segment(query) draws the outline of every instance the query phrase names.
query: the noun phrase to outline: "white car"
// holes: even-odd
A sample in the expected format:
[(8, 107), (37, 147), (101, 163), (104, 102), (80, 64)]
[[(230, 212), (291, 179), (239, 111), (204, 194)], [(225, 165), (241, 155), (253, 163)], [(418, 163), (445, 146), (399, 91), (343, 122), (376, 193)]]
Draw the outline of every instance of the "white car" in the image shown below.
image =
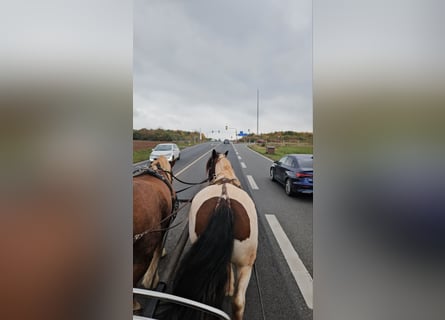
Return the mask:
[(172, 162), (172, 161), (181, 159), (180, 158), (180, 150), (178, 146), (176, 144), (172, 143), (165, 143), (161, 144), (158, 144), (152, 151), (149, 158), (150, 162), (154, 161), (155, 160), (160, 156), (162, 155), (166, 157), (168, 161)]

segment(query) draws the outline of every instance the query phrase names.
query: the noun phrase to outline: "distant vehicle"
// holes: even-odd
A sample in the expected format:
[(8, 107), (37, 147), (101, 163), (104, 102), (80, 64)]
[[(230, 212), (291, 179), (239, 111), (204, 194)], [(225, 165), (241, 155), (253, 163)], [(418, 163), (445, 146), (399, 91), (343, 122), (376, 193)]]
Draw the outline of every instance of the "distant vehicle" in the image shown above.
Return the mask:
[(226, 144), (230, 144), (230, 141), (227, 139), (225, 139), (223, 143)]
[(153, 150), (149, 158), (150, 162), (156, 160), (159, 156), (164, 155), (167, 159), (170, 162), (181, 159), (180, 158), (180, 150), (178, 146), (176, 144), (172, 143), (165, 143), (161, 144), (158, 144)]
[(313, 155), (309, 154), (290, 154), (283, 156), (280, 160), (273, 163), (270, 168), (270, 176), (272, 181), (276, 181), (285, 186), (285, 193), (290, 196), (300, 193), (311, 194), (313, 193)]

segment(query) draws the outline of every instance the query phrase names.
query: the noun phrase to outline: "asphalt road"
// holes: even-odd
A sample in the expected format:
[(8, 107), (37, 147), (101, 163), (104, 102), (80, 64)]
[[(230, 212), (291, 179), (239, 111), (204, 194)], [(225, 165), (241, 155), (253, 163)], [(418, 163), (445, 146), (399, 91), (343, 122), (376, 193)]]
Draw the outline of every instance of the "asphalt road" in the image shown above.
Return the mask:
[[(255, 268), (250, 281), (246, 297), (245, 320), (279, 319), (298, 319), (311, 320), (313, 315), (311, 303), (313, 267), (312, 252), (312, 197), (289, 197), (284, 193), (284, 188), (277, 183), (270, 180), (269, 173), (269, 168), (272, 161), (254, 152), (245, 144), (204, 143), (181, 150), (181, 159), (174, 164), (173, 171), (180, 179), (189, 182), (199, 182), (206, 178), (205, 165), (213, 148), (220, 152), (229, 151), (228, 157), (243, 187), (252, 197), (257, 207), (259, 227), (259, 244)], [(162, 274), (170, 255), (176, 250), (179, 237), (186, 225), (187, 206), (178, 213), (175, 222), (179, 226), (169, 232), (166, 247), (168, 254), (161, 262), (160, 267), (161, 278), (168, 279), (170, 275)], [(203, 184), (191, 188), (178, 194), (178, 198), (187, 199), (208, 184)], [(272, 227), (272, 218), (275, 218), (284, 233), (284, 241), (276, 227)], [(187, 186), (176, 181), (174, 185), (175, 190), (179, 190)]]

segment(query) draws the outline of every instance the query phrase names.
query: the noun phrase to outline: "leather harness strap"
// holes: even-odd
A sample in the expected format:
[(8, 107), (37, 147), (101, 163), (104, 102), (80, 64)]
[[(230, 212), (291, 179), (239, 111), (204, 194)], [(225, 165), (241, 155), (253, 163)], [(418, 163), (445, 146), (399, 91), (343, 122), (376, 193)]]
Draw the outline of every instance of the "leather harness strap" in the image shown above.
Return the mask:
[[(179, 210), (178, 211), (179, 205), (175, 192), (174, 192), (171, 184), (168, 180), (164, 175), (159, 172), (167, 172), (160, 167), (157, 171), (150, 167), (147, 167), (139, 171), (133, 173), (133, 178), (136, 177), (147, 174), (157, 178), (164, 182), (170, 190), (172, 203), (172, 210), (170, 215), (160, 221), (160, 224), (164, 222), (168, 219), (170, 219), (169, 225), (174, 218)], [(164, 229), (154, 230), (145, 230), (144, 232), (134, 235), (133, 236), (133, 245), (141, 239), (147, 234), (153, 232), (159, 232), (164, 231), (169, 229), (171, 227), (168, 227)]]
[(220, 204), (221, 200), (222, 199), (224, 198), (227, 203), (228, 207), (231, 208), (230, 197), (228, 196), (226, 184), (227, 183), (223, 183), (222, 186), (222, 191), (220, 196), (217, 201), (216, 207), (214, 208), (218, 208)]
[(147, 174), (151, 176), (155, 177), (159, 179), (165, 183), (169, 189), (171, 194), (172, 204), (172, 213), (178, 207), (177, 198), (175, 193), (171, 184), (168, 180), (164, 175), (159, 172), (161, 172), (165, 173), (166, 171), (161, 168), (157, 170), (155, 170), (151, 167), (147, 167), (133, 174), (133, 178), (136, 177)]
[(211, 185), (216, 185), (229, 183), (241, 189), (242, 189), (241, 185), (239, 180), (235, 178), (231, 179), (225, 178), (225, 177), (221, 179), (215, 180), (216, 176), (215, 177), (210, 184)]

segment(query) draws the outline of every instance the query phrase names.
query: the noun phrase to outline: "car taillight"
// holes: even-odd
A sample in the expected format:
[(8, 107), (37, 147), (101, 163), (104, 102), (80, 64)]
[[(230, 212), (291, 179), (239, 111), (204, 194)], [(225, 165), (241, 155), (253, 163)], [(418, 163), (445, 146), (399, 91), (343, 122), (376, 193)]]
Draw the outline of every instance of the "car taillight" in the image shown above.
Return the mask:
[(299, 171), (297, 174), (296, 172), (296, 177), (299, 178), (312, 177), (312, 174), (300, 173)]

